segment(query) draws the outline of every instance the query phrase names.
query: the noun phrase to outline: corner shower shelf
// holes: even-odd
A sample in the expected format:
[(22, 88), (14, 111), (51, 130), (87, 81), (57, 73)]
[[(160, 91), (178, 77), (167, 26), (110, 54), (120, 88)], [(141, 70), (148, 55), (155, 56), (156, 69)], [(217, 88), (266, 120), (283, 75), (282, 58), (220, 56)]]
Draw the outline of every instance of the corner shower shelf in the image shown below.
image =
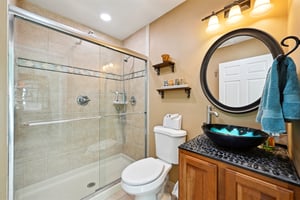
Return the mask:
[(167, 91), (180, 90), (184, 90), (187, 95), (187, 98), (190, 98), (190, 94), (191, 88), (189, 86), (185, 85), (180, 85), (178, 86), (165, 86), (158, 89), (157, 90), (158, 92), (161, 96), (161, 98), (164, 98), (164, 92)]
[(127, 100), (126, 102), (122, 101), (113, 101), (113, 104), (116, 105), (124, 105), (128, 104)]
[(157, 73), (157, 75), (160, 75), (160, 68), (167, 67), (171, 67), (173, 73), (174, 71), (175, 63), (170, 61), (164, 61), (164, 62), (159, 64), (153, 65), (154, 68)]
[(129, 103), (126, 101), (113, 101), (113, 104), (117, 112), (119, 112), (125, 108), (125, 106)]

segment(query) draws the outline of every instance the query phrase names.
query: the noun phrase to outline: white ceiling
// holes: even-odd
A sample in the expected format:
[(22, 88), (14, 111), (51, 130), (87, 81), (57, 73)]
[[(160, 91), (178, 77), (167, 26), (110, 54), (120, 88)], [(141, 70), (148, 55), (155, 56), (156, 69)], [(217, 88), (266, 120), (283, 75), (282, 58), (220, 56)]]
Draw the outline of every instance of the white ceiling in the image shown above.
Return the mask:
[[(126, 38), (138, 30), (147, 25), (185, 1), (186, 0), (26, 0), (39, 6), (57, 14), (68, 18), (92, 28), (93, 29), (104, 33), (121, 40)], [(99, 15), (104, 12), (110, 14), (113, 19), (109, 22), (104, 22), (100, 20)]]

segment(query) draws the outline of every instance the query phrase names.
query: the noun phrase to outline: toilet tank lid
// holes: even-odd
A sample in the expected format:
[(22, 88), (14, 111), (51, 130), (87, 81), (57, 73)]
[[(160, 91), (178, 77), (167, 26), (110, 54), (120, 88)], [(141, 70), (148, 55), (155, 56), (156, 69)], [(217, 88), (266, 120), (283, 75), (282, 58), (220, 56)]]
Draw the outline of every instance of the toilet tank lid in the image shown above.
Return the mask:
[(187, 132), (184, 130), (179, 130), (168, 128), (166, 128), (162, 126), (155, 126), (154, 128), (154, 132), (157, 133), (159, 133), (167, 135), (171, 137), (182, 137), (187, 135)]

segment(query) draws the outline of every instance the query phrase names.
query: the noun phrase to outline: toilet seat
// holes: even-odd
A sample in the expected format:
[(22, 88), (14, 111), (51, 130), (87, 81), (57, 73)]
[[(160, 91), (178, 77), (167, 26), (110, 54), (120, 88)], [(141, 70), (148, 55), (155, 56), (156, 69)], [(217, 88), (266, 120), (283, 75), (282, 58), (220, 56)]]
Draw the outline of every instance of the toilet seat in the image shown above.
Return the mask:
[(151, 157), (139, 160), (133, 163), (123, 170), (122, 175), (121, 174), (122, 179), (126, 184), (135, 186), (140, 185), (148, 184), (148, 183), (152, 182), (162, 175), (161, 174), (164, 170), (164, 164)]

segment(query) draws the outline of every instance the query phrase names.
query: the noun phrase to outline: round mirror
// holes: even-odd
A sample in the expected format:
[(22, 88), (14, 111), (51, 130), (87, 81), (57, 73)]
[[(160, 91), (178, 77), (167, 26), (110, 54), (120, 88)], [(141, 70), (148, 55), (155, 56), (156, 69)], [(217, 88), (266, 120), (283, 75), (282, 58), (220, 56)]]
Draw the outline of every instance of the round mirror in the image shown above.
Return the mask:
[(267, 73), (272, 64), (274, 58), (283, 53), (282, 49), (278, 43), (273, 37), (266, 33), (256, 29), (247, 28), (243, 29), (239, 29), (228, 33), (219, 38), (209, 49), (204, 58), (201, 66), (200, 77), (200, 81), (203, 92), (210, 102), (218, 108), (224, 111), (232, 113), (244, 113), (252, 111), (258, 108)]

